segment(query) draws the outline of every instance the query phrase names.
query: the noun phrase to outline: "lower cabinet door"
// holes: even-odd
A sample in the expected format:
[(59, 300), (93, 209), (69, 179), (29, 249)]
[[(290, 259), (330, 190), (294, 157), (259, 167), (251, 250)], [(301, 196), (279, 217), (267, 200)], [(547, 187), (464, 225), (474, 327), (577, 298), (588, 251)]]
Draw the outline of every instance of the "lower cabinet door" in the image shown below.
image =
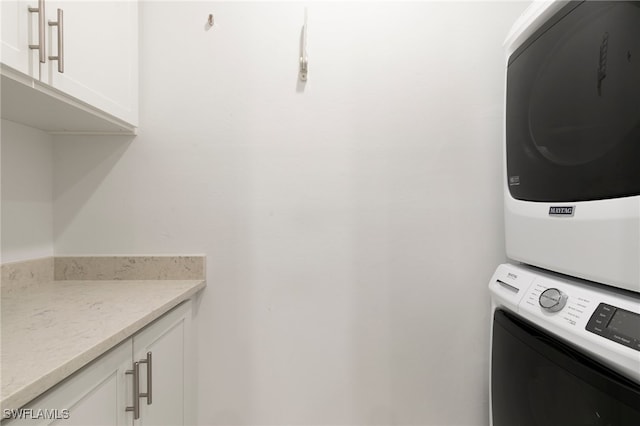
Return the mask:
[(21, 417), (6, 421), (1, 424), (14, 426), (33, 425), (123, 426), (132, 423), (132, 414), (125, 411), (127, 402), (131, 402), (130, 392), (132, 388), (131, 375), (124, 374), (131, 368), (132, 340), (128, 339), (72, 376), (45, 393), (21, 409), (19, 413)]
[(190, 350), (191, 332), (191, 302), (187, 301), (135, 335), (133, 341), (134, 361), (140, 362), (140, 393), (144, 396), (140, 397), (140, 417), (137, 424), (148, 426), (174, 426), (194, 424), (194, 411), (190, 404), (194, 399), (191, 393), (194, 389), (192, 370), (193, 362), (190, 358), (194, 352)]

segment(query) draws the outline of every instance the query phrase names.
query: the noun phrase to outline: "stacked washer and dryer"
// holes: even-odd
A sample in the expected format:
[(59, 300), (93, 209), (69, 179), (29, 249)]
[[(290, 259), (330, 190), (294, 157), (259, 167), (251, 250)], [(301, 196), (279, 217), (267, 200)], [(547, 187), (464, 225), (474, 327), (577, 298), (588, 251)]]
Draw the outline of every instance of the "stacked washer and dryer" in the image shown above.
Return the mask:
[(499, 265), (489, 284), (492, 303), (490, 384), (490, 425), (495, 426), (572, 426), (585, 425), (640, 426), (640, 2), (606, 1), (534, 2), (515, 24), (507, 40), (504, 188), (506, 249), (510, 264)]

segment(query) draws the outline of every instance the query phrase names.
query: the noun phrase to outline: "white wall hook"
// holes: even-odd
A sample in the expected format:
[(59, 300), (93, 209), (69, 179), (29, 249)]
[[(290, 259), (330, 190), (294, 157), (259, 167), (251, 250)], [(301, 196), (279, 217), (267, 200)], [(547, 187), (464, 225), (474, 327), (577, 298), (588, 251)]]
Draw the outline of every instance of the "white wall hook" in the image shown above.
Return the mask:
[(214, 24), (214, 19), (213, 14), (209, 14), (208, 17), (207, 23), (211, 28)]

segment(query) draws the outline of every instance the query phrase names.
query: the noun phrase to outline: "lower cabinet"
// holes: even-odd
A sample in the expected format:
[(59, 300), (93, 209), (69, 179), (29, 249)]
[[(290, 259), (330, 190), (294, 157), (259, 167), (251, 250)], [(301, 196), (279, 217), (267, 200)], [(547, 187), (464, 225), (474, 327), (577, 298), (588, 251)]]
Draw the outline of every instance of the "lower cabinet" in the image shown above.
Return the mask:
[(133, 338), (133, 361), (145, 361), (139, 364), (139, 393), (147, 395), (139, 397), (139, 425), (160, 426), (191, 425), (195, 424), (195, 410), (191, 405), (196, 399), (192, 393), (195, 388), (193, 369), (194, 364), (190, 325), (191, 311), (190, 301), (187, 306), (183, 305), (160, 320), (147, 327)]
[(196, 399), (192, 393), (195, 386), (193, 371), (191, 324), (192, 309), (191, 301), (187, 301), (166, 314), (24, 407), (17, 413), (23, 417), (1, 422), (2, 426), (9, 425), (79, 425), (131, 426), (152, 425), (186, 425), (195, 423), (193, 403)]

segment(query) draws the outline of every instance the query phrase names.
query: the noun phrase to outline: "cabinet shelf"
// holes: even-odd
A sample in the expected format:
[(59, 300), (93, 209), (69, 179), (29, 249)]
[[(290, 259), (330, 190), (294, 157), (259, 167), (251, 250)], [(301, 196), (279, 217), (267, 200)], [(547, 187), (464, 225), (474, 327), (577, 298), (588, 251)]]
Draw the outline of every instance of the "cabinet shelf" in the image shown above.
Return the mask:
[(2, 64), (0, 70), (1, 78), (0, 89), (1, 106), (0, 110), (1, 118), (39, 129), (51, 134), (98, 134), (135, 135), (137, 127), (109, 114), (20, 72)]

